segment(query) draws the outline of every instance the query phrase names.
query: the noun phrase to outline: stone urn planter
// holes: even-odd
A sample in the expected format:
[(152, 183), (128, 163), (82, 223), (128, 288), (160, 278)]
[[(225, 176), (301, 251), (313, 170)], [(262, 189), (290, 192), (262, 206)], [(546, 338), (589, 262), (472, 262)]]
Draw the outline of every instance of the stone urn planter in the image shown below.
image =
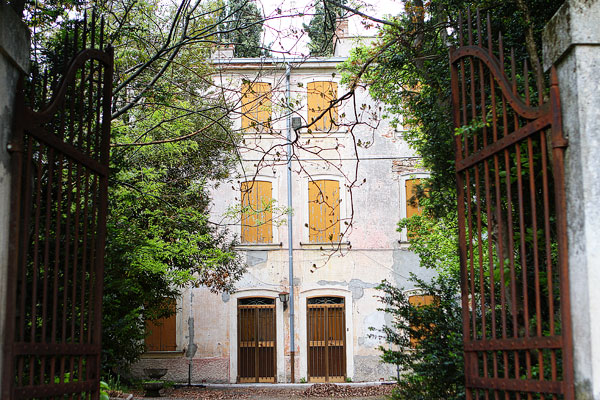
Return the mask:
[(145, 391), (144, 397), (161, 397), (160, 391), (164, 386), (164, 382), (159, 380), (166, 374), (168, 370), (164, 368), (145, 368), (144, 371), (150, 380), (142, 382), (142, 386)]

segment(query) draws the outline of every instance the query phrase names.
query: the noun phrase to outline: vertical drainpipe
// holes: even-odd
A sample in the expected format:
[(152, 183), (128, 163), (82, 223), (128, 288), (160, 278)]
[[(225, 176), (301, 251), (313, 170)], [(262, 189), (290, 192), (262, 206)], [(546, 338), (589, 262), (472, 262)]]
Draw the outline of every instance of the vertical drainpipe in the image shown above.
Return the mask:
[(291, 162), (292, 147), (291, 100), (291, 67), (288, 62), (286, 65), (286, 92), (287, 114), (287, 199), (288, 215), (287, 219), (288, 233), (288, 250), (289, 272), (289, 314), (290, 336), (290, 355), (291, 383), (295, 383), (295, 366), (294, 307), (293, 252), (292, 214), (292, 185)]

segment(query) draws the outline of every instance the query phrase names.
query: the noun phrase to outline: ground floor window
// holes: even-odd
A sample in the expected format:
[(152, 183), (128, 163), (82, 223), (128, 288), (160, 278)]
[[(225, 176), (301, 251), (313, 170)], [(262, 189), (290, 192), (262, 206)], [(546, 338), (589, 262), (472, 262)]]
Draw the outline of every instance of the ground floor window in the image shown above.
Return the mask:
[(276, 382), (276, 332), (275, 309), (275, 299), (271, 298), (253, 297), (251, 298), (243, 298), (238, 300), (238, 379), (239, 383), (256, 382)]
[(307, 299), (308, 377), (310, 382), (345, 382), (346, 369), (345, 332), (345, 306), (343, 297), (315, 297)]
[(176, 340), (176, 316), (175, 312), (176, 308), (176, 303), (175, 299), (165, 299), (166, 306), (173, 314), (168, 317), (155, 320), (150, 320), (146, 321), (146, 329), (148, 333), (145, 339), (146, 350), (151, 352), (154, 351), (177, 351)]

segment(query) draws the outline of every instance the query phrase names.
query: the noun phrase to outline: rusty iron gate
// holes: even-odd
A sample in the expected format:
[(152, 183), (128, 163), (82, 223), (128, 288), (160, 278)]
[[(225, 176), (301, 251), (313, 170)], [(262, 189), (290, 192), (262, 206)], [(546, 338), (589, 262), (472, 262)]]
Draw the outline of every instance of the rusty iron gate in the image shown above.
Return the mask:
[(16, 102), (15, 130), (9, 145), (12, 165), (11, 233), (4, 357), (2, 399), (54, 398), (98, 398), (100, 378), (101, 311), (104, 247), (106, 230), (108, 169), (113, 58), (112, 49), (96, 50), (103, 47), (104, 25), (94, 16), (76, 24), (66, 37), (58, 57), (47, 72), (34, 75), (25, 85), (21, 79)]
[(309, 382), (344, 382), (346, 377), (345, 320), (345, 306), (343, 297), (317, 297), (308, 299), (307, 304), (308, 355), (308, 374)]
[(242, 383), (255, 382), (276, 383), (276, 332), (275, 309), (275, 298), (245, 298), (238, 300), (238, 382)]
[(544, 89), (541, 73), (530, 73), (525, 58), (522, 69), (517, 70), (514, 50), (505, 56), (501, 34), (498, 38), (498, 56), (493, 49), (489, 15), (484, 28), (478, 11), (475, 20), (468, 14), (466, 32), (460, 20), (459, 47), (450, 51), (456, 155), (456, 174), (458, 194), (458, 216), (461, 258), (463, 325), (467, 398), (540, 399), (573, 399), (572, 341), (568, 282), (564, 168), (564, 153), (567, 143), (562, 132), (558, 82), (555, 70), (551, 71), (549, 90)]

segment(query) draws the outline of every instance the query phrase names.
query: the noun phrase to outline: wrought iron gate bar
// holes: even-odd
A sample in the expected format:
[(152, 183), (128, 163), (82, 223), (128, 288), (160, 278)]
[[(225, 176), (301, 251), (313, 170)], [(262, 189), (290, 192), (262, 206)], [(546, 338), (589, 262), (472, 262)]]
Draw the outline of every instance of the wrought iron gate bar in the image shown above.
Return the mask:
[(456, 171), (461, 172), (470, 168), (479, 163), (497, 154), (498, 152), (516, 144), (531, 135), (532, 135), (549, 126), (552, 122), (551, 116), (544, 116), (530, 123), (529, 123), (510, 134), (488, 145), (476, 153), (473, 154), (456, 162)]
[(63, 142), (54, 135), (47, 132), (45, 129), (37, 127), (28, 127), (28, 132), (35, 138), (49, 146), (53, 149), (59, 151), (66, 156), (89, 169), (95, 173), (102, 176), (108, 176), (109, 167), (105, 165), (93, 158), (88, 156), (72, 145), (68, 143)]
[[(24, 87), (24, 78), (20, 80), (16, 102), (16, 115), (11, 146), (12, 189), (8, 284), (4, 354), (2, 398), (15, 399), (76, 397), (98, 399), (100, 376), (101, 313), (104, 247), (106, 233), (108, 170), (111, 111), (113, 52), (110, 47), (103, 51), (95, 49), (78, 50), (87, 46), (103, 46), (103, 20), (98, 35), (95, 13), (89, 25), (87, 17), (66, 35), (63, 49), (65, 74), (58, 84), (60, 66), (53, 66), (50, 78), (46, 70), (41, 76), (34, 71), (29, 90)], [(54, 94), (46, 105), (48, 91)]]
[(531, 348), (544, 349), (552, 349), (561, 348), (563, 345), (563, 339), (559, 336), (548, 336), (544, 337), (524, 337), (508, 339), (497, 339), (481, 340), (470, 342), (466, 342), (464, 345), (464, 349), (470, 351), (491, 351), (514, 350), (526, 350)]
[(563, 394), (562, 384), (558, 382), (521, 379), (481, 378), (472, 377), (467, 380), (470, 387), (486, 390), (486, 389), (492, 389), (506, 391), (540, 393)]
[(15, 399), (36, 398), (45, 397), (60, 396), (66, 394), (73, 394), (97, 391), (96, 382), (66, 382), (59, 385), (44, 385), (30, 386), (14, 389)]
[[(48, 104), (38, 111), (35, 111), (29, 107), (23, 110), (24, 118), (33, 118), (39, 123), (45, 123), (54, 118), (56, 113), (60, 111), (60, 108), (63, 104), (66, 98), (67, 90), (72, 87), (71, 85), (76, 78), (76, 74), (85, 64), (88, 60), (96, 60), (105, 65), (108, 65), (112, 63), (110, 52), (91, 48), (87, 48), (79, 52), (72, 60), (69, 67), (56, 91)], [(92, 74), (90, 74), (90, 83), (93, 83)], [(97, 81), (94, 83), (101, 83)]]
[(523, 97), (518, 92), (515, 52), (511, 49), (509, 69), (511, 77), (507, 77), (502, 37), (498, 39), (499, 58), (493, 54), (489, 14), (486, 29), (488, 48), (484, 47), (482, 21), (478, 12), (474, 24), (469, 11), (466, 24), (468, 28), (465, 35), (461, 16), (459, 23), (459, 48), (450, 50), (453, 114), (454, 118), (459, 239), (467, 400), (493, 397), (509, 399), (532, 398), (574, 399), (571, 329), (567, 263), (564, 167), (564, 152), (567, 142), (562, 133), (557, 74), (552, 68), (549, 101), (544, 101), (543, 80), (540, 73), (536, 78), (537, 96), (530, 98), (530, 75), (526, 60), (518, 78), (523, 84)]
[(452, 51), (449, 62), (454, 63), (464, 58), (474, 56), (483, 63), (490, 69), (490, 73), (499, 85), (502, 92), (511, 107), (517, 111), (522, 116), (529, 119), (536, 119), (548, 113), (549, 105), (544, 103), (541, 107), (532, 107), (521, 99), (521, 98), (514, 90), (514, 85), (506, 76), (501, 62), (497, 60), (493, 54), (486, 49), (479, 46), (473, 45), (462, 46)]
[(86, 355), (97, 354), (100, 350), (100, 346), (96, 344), (41, 344), (19, 343), (15, 343), (13, 346), (13, 354), (18, 355)]

